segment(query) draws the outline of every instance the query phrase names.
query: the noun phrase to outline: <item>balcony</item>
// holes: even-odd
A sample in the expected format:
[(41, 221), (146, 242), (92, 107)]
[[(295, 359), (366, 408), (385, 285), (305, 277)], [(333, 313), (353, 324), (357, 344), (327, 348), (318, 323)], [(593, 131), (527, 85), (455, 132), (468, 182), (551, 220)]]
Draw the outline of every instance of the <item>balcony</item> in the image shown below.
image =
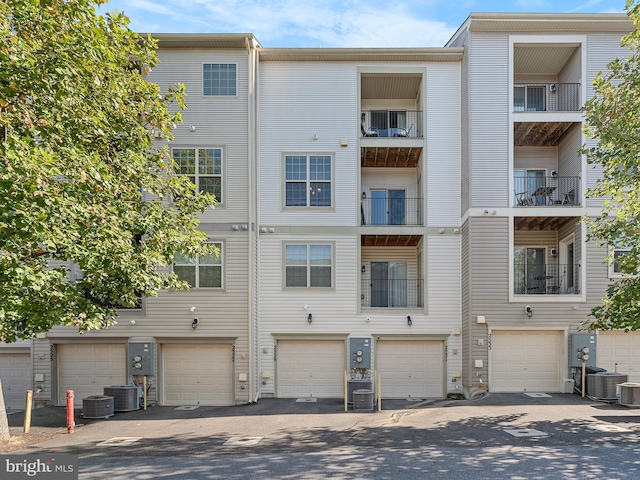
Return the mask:
[[(559, 206), (563, 207), (572, 206), (580, 206), (581, 202), (580, 185), (581, 176), (560, 176), (556, 175), (548, 176), (535, 175), (520, 176), (514, 177), (514, 206), (524, 207), (539, 206)], [(533, 173), (536, 171), (530, 171), (526, 173)]]
[(386, 197), (386, 192), (380, 191), (371, 191), (372, 198), (362, 198), (361, 205), (361, 225), (392, 225), (423, 226), (423, 221), (422, 206), (423, 202), (423, 198), (403, 198), (404, 190), (391, 190), (391, 192), (396, 192), (398, 195), (391, 197)]
[(534, 83), (530, 84), (514, 84), (514, 112), (576, 112), (580, 111), (582, 105), (580, 97), (580, 83)]
[(572, 264), (514, 264), (514, 294), (518, 295), (522, 294), (535, 295), (574, 295), (580, 293), (578, 283), (580, 276), (580, 265)]
[(375, 308), (418, 308), (423, 306), (423, 279), (363, 279), (361, 287), (361, 306)]
[(422, 125), (422, 110), (417, 110), (413, 111), (407, 110), (363, 110), (361, 113), (361, 131), (362, 137), (379, 138), (383, 137), (406, 138), (422, 138), (423, 134)]

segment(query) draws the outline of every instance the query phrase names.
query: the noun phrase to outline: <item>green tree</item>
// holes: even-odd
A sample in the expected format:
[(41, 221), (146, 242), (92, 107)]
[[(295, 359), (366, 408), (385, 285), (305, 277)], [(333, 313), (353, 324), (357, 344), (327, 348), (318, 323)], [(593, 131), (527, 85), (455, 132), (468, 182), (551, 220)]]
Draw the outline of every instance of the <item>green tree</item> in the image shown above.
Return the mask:
[[(610, 284), (601, 305), (595, 307), (585, 325), (589, 329), (614, 329), (635, 330), (640, 329), (640, 279), (637, 275), (640, 262), (640, 50), (640, 32), (637, 28), (622, 38), (621, 45), (627, 47), (631, 52), (627, 59), (615, 59), (608, 64), (606, 72), (599, 72), (593, 83), (596, 95), (585, 104), (586, 123), (584, 130), (587, 136), (598, 141), (595, 146), (585, 149), (589, 163), (603, 168), (602, 178), (586, 193), (589, 198), (604, 198), (604, 203), (599, 217), (585, 217), (589, 230), (588, 238), (595, 241), (597, 245), (609, 248), (608, 262), (613, 262), (612, 249), (616, 247), (629, 248), (629, 254), (615, 259), (624, 277)], [(637, 27), (640, 23), (640, 6), (637, 1), (628, 0), (626, 4), (627, 13)]]
[[(156, 44), (152, 38), (142, 38), (128, 28), (128, 19), (121, 13), (98, 15), (99, 0), (6, 0), (0, 3), (0, 133), (2, 140), (0, 147), (0, 341), (11, 342), (18, 338), (27, 339), (56, 325), (76, 326), (81, 331), (108, 327), (116, 318), (115, 306), (133, 307), (141, 296), (154, 296), (158, 290), (187, 288), (186, 284), (161, 268), (170, 264), (175, 251), (191, 255), (209, 253), (205, 233), (198, 231), (198, 213), (215, 204), (213, 196), (196, 193), (189, 178), (175, 174), (175, 165), (166, 148), (154, 148), (152, 138), (159, 135), (169, 140), (183, 104), (184, 86), (178, 85), (164, 93), (144, 76), (157, 63)], [(68, 265), (76, 265), (84, 275), (72, 281), (67, 278)]]

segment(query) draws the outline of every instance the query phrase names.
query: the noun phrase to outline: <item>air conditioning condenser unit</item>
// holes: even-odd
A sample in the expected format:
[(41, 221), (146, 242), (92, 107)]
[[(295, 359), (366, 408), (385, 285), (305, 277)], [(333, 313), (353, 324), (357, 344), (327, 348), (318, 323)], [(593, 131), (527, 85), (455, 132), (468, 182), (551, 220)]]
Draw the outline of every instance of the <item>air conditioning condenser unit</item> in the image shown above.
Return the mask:
[(82, 417), (90, 419), (107, 418), (114, 415), (114, 400), (112, 396), (102, 395), (96, 395), (84, 398), (82, 402), (83, 408)]
[(640, 408), (640, 383), (625, 382), (619, 385), (620, 393), (619, 403), (624, 406), (638, 408)]

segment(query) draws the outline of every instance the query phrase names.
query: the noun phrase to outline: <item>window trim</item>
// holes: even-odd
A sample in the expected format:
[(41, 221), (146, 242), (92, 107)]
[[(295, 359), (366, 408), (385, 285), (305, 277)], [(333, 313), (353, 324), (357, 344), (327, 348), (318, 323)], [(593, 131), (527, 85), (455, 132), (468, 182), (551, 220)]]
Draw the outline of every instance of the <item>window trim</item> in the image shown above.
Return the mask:
[[(203, 98), (238, 98), (238, 88), (239, 84), (238, 80), (239, 66), (237, 62), (202, 62), (201, 74), (200, 77), (201, 83), (201, 87), (200, 91)], [(205, 88), (204, 75), (204, 71), (205, 65), (235, 65), (235, 95), (219, 95), (205, 94), (204, 90)]]
[[(171, 157), (175, 162), (174, 151), (177, 150), (183, 150), (194, 149), (196, 154), (196, 164), (197, 166), (198, 154), (198, 150), (214, 150), (219, 149), (221, 152), (220, 189), (222, 200), (216, 196), (216, 209), (225, 207), (226, 191), (226, 163), (225, 159), (226, 152), (226, 148), (220, 145), (214, 146), (203, 146), (171, 146)], [(198, 191), (199, 185), (199, 175), (197, 170), (195, 175), (196, 179), (196, 191)], [(215, 175), (205, 175), (209, 178), (215, 178)], [(187, 174), (177, 173), (180, 175), (190, 176)]]
[(616, 279), (635, 276), (631, 274), (625, 274), (621, 272), (615, 272), (615, 265), (616, 264), (615, 257), (616, 252), (631, 252), (631, 247), (625, 247), (609, 246), (609, 253), (610, 257), (608, 263), (608, 270), (609, 278)]
[[(319, 212), (324, 212), (335, 211), (335, 194), (336, 186), (335, 163), (336, 156), (334, 152), (283, 152), (281, 156), (281, 210), (301, 210)], [(314, 156), (328, 156), (331, 160), (331, 180), (328, 182), (331, 186), (331, 192), (330, 205), (326, 206), (312, 206), (309, 201), (309, 197), (307, 194), (307, 205), (301, 206), (287, 206), (287, 194), (286, 190), (287, 186), (286, 171), (286, 159), (291, 156), (303, 156), (307, 158), (307, 172), (309, 172), (310, 165), (309, 162), (309, 157)], [(309, 190), (309, 184), (311, 180), (307, 174), (306, 185), (307, 193)]]
[[(282, 242), (282, 267), (282, 290), (327, 291), (336, 291), (336, 248), (335, 241), (291, 241), (287, 240)], [(310, 246), (329, 246), (331, 250), (331, 286), (327, 287), (319, 286), (313, 286), (309, 285), (310, 277)], [(306, 267), (307, 271), (307, 286), (287, 286), (287, 265), (286, 248), (291, 245), (305, 245), (307, 249)]]
[[(193, 266), (195, 270), (195, 281), (196, 285), (189, 288), (192, 290), (221, 291), (226, 291), (226, 243), (224, 240), (210, 239), (205, 243), (210, 244), (218, 244), (220, 251), (220, 264), (221, 274), (220, 286), (206, 287), (201, 287), (199, 284), (199, 255), (196, 259), (196, 263)], [(174, 266), (175, 268), (175, 261), (172, 261), (171, 268), (172, 273), (175, 273)]]

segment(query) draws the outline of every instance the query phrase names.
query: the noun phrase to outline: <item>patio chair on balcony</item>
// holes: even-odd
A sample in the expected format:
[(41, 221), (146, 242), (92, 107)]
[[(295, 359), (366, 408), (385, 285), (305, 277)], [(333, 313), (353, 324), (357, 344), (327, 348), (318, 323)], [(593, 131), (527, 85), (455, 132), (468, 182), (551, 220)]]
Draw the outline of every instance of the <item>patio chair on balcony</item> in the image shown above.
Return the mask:
[(533, 198), (529, 196), (527, 192), (526, 191), (524, 192), (519, 192), (514, 195), (516, 195), (517, 205), (520, 206), (529, 206), (533, 205)]
[(369, 128), (365, 126), (365, 123), (366, 117), (365, 113), (362, 113), (361, 118), (361, 130), (363, 137), (380, 137), (379, 132), (375, 129)]

